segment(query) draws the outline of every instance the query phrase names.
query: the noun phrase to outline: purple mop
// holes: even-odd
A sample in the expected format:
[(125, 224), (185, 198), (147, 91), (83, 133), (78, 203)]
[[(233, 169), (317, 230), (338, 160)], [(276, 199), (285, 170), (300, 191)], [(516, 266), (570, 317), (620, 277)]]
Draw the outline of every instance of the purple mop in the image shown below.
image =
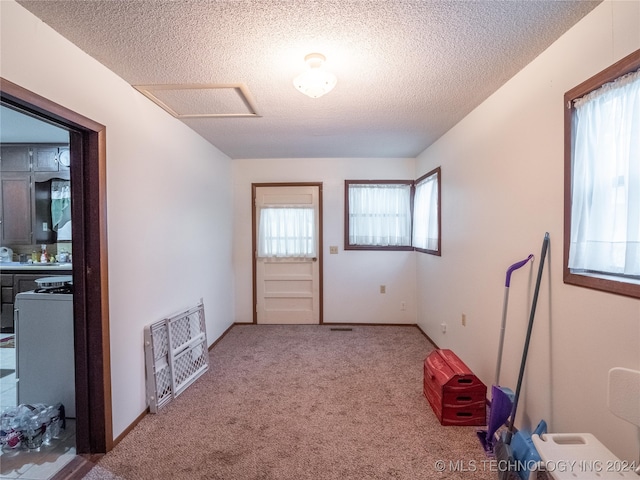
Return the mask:
[(491, 391), (491, 403), (487, 430), (481, 430), (477, 432), (479, 438), (487, 455), (494, 456), (495, 432), (508, 420), (512, 407), (514, 395), (512, 390), (506, 387), (499, 387), (499, 381), (506, 324), (506, 320), (511, 274), (516, 270), (522, 267), (534, 258), (531, 253), (525, 260), (515, 263), (508, 268), (506, 273), (505, 288), (501, 326), (496, 369), (495, 381)]

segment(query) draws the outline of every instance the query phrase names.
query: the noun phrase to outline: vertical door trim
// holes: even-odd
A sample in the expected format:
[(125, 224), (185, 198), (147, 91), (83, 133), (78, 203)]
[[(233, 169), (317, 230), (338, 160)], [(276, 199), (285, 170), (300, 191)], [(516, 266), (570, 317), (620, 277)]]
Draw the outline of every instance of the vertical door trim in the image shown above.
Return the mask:
[(7, 80), (0, 78), (0, 96), (3, 100), (39, 117), (57, 124), (70, 131), (73, 236), (74, 320), (76, 387), (76, 452), (81, 453), (106, 453), (113, 448), (109, 322), (109, 304), (107, 258), (106, 204), (106, 127)]
[(318, 293), (319, 297), (319, 324), (323, 325), (323, 232), (323, 186), (322, 182), (299, 182), (295, 183), (252, 183), (251, 215), (252, 225), (252, 249), (251, 253), (252, 261), (252, 297), (253, 324), (257, 324), (257, 275), (256, 254), (257, 250), (256, 211), (256, 189), (262, 187), (287, 187), (310, 186), (318, 187), (318, 206), (319, 224), (318, 239), (319, 285)]

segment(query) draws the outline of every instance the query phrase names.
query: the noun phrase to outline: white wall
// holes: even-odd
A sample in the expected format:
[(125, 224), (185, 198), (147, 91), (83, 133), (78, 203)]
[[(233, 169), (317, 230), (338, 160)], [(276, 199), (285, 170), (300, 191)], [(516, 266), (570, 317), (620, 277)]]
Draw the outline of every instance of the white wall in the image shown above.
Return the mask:
[[(418, 157), (417, 175), (442, 165), (442, 257), (418, 256), (418, 323), (441, 347), (453, 349), (490, 386), (493, 382), (506, 268), (533, 252), (537, 261), (514, 273), (512, 278), (501, 383), (515, 388), (544, 232), (550, 232), (551, 246), (538, 302), (525, 379), (525, 388), (518, 409), (521, 414), (516, 426), (533, 428), (541, 418), (547, 421), (552, 432), (592, 432), (619, 457), (637, 462), (640, 449), (638, 429), (609, 413), (606, 398), (608, 369), (618, 366), (640, 370), (640, 300), (562, 284), (563, 207), (563, 94), (568, 90), (640, 47), (640, 2), (604, 2), (443, 137)], [(439, 330), (443, 321), (450, 327), (445, 335)], [(467, 316), (467, 327), (461, 326), (461, 313)]]
[[(415, 277), (415, 252), (344, 251), (344, 180), (387, 179), (414, 180), (415, 159), (338, 159), (334, 158), (308, 159), (258, 159), (234, 160), (232, 164), (234, 189), (234, 250), (235, 290), (235, 322), (252, 322), (252, 258), (251, 183), (288, 182), (323, 182), (324, 292), (324, 322), (331, 323), (347, 322), (364, 323), (416, 323)], [(329, 255), (329, 246), (339, 246), (339, 255)], [(379, 285), (386, 285), (386, 294), (379, 294)], [(400, 311), (401, 302), (406, 302), (406, 311)]]
[(208, 339), (210, 344), (231, 325), (233, 316), (231, 250), (232, 212), (230, 159), (191, 130), (146, 99), (120, 78), (70, 43), (13, 1), (2, 0), (1, 5), (1, 53), (0, 76), (106, 126), (108, 236), (113, 433), (116, 437), (146, 409), (143, 343), (143, 329), (145, 325), (196, 304), (200, 298), (204, 299)]

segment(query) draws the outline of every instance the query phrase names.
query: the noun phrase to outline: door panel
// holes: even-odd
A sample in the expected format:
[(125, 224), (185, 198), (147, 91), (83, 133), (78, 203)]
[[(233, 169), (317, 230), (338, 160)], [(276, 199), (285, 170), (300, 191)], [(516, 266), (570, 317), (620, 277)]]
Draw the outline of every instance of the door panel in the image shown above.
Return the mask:
[(256, 292), (256, 319), (258, 324), (320, 324), (320, 264), (318, 260), (320, 255), (320, 213), (319, 202), (320, 194), (318, 185), (311, 186), (262, 186), (255, 189), (255, 237), (254, 245), (260, 245), (260, 216), (262, 209), (269, 208), (310, 208), (314, 209), (315, 236), (313, 240), (315, 247), (313, 257), (303, 254), (296, 256), (259, 256), (257, 247), (255, 252)]
[(17, 173), (8, 173), (3, 171), (2, 174), (0, 189), (0, 205), (2, 225), (2, 234), (1, 245), (9, 245), (13, 244), (28, 245), (32, 244), (32, 197), (31, 176), (27, 174)]

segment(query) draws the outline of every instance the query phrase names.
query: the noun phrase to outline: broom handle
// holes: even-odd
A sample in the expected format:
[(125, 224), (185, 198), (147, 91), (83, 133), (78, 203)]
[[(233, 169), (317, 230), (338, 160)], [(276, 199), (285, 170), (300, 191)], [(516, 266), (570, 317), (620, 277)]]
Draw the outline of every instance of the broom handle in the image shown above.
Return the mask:
[(505, 282), (505, 287), (503, 303), (501, 326), (500, 331), (498, 351), (494, 385), (498, 386), (500, 375), (503, 350), (504, 340), (506, 325), (507, 308), (508, 302), (510, 282), (512, 273), (526, 264), (533, 258), (533, 254), (530, 254), (526, 259), (512, 264), (507, 270)]
[(549, 233), (547, 232), (544, 237), (537, 278), (534, 293), (527, 332), (524, 346), (522, 359), (513, 403), (505, 441), (506, 444), (510, 444), (514, 428), (514, 423), (516, 415), (518, 402), (522, 384), (530, 340), (534, 319), (536, 307), (547, 250), (549, 242)]

